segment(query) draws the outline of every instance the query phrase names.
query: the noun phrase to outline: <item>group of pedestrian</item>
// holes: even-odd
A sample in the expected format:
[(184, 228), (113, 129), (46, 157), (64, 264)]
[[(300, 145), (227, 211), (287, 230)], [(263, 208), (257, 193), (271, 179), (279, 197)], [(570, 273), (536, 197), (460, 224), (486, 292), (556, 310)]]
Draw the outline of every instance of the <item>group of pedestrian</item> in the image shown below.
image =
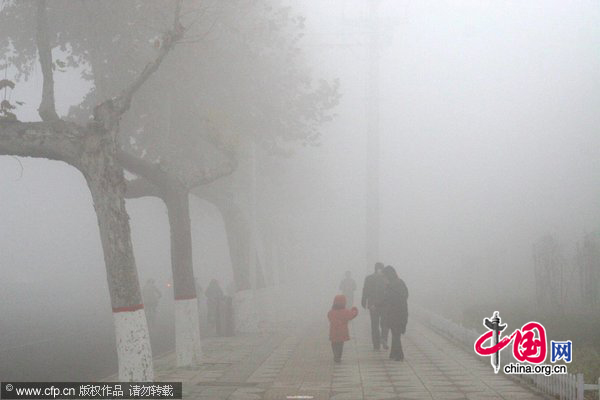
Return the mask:
[(223, 300), (225, 296), (223, 291), (219, 283), (216, 279), (212, 279), (209, 283), (204, 294), (206, 298), (207, 318), (207, 322), (209, 327), (216, 329), (217, 327), (219, 312), (219, 304)]
[[(405, 360), (401, 342), (401, 335), (405, 333), (408, 319), (408, 290), (406, 284), (399, 277), (395, 269), (389, 265), (385, 267), (383, 263), (379, 262), (375, 264), (375, 271), (365, 278), (362, 292), (361, 305), (364, 309), (368, 309), (370, 314), (372, 343), (374, 350), (388, 349), (387, 341), (390, 331), (392, 337), (389, 358), (396, 361)], [(350, 271), (347, 271), (340, 285), (341, 294), (335, 296), (332, 308), (328, 314), (330, 325), (330, 339), (334, 356), (334, 362), (341, 362), (344, 342), (350, 340), (348, 324), (353, 319), (358, 315), (358, 308), (353, 306), (354, 291), (356, 290), (356, 282), (352, 279)]]
[[(219, 317), (219, 305), (226, 297), (219, 283), (216, 279), (212, 279), (204, 292), (197, 279), (196, 282), (196, 288), (198, 303), (199, 316), (202, 321), (205, 316), (208, 327), (213, 330), (218, 327)], [(156, 284), (154, 279), (148, 279), (143, 288), (142, 293), (148, 324), (154, 326), (156, 319), (158, 305), (162, 295)]]

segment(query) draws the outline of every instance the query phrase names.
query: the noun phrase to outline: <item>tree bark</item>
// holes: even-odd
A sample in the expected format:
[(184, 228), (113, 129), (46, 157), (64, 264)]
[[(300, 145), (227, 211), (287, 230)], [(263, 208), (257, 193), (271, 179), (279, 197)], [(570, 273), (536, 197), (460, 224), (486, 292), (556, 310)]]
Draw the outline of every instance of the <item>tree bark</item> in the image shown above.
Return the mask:
[(115, 327), (119, 362), (119, 379), (130, 381), (153, 381), (152, 356), (146, 319), (145, 317), (130, 233), (129, 218), (125, 208), (124, 198), (126, 187), (122, 169), (117, 161), (115, 144), (108, 135), (99, 135), (92, 140), (88, 140), (81, 161), (82, 170), (91, 192), (98, 221), (105, 261)]
[(28, 123), (0, 121), (0, 155), (11, 155), (44, 158), (66, 162), (82, 172), (90, 189), (98, 221), (106, 268), (116, 333), (120, 380), (153, 381), (153, 365), (147, 323), (145, 318), (130, 234), (129, 220), (124, 201), (126, 186), (122, 168), (117, 159), (117, 138), (120, 118), (129, 109), (133, 96), (159, 67), (168, 53), (185, 31), (179, 20), (182, 0), (176, 0), (173, 27), (163, 37), (163, 44), (158, 55), (116, 98), (105, 101), (94, 108), (94, 121), (85, 127), (60, 120), (55, 109), (52, 50), (49, 38), (46, 4), (45, 0), (40, 0), (37, 7), (36, 42), (43, 79), (42, 98), (38, 112), (44, 122)]
[(191, 227), (189, 204), (188, 189), (175, 178), (171, 177), (158, 166), (121, 151), (119, 157), (121, 165), (141, 178), (128, 182), (127, 198), (135, 198), (149, 196), (157, 196), (163, 200), (167, 208), (170, 228), (171, 260), (175, 306), (175, 322), (177, 366), (189, 366), (198, 365), (202, 358), (197, 297), (193, 269), (193, 261)]
[(249, 261), (251, 252), (250, 247), (250, 228), (245, 218), (241, 209), (226, 195), (218, 195), (208, 190), (196, 191), (195, 194), (216, 206), (220, 213), (223, 221), (227, 237), (232, 268), (234, 283), (236, 291), (251, 289), (249, 265)]
[(65, 162), (78, 168), (78, 162), (82, 149), (81, 143), (89, 133), (84, 129), (75, 124), (61, 121), (47, 122), (0, 122), (0, 155), (8, 155), (28, 157), (43, 158)]
[(11, 155), (42, 158), (62, 161), (77, 168), (84, 175), (91, 193), (98, 223), (106, 267), (108, 283), (115, 326), (120, 380), (141, 381), (153, 381), (152, 358), (147, 326), (145, 319), (130, 235), (129, 222), (124, 203), (125, 183), (122, 170), (116, 159), (115, 145), (111, 135), (102, 130), (93, 127), (83, 128), (75, 124), (59, 121), (30, 123), (8, 122), (0, 123), (0, 155)]
[(177, 366), (199, 365), (202, 357), (199, 326), (199, 319), (197, 297), (193, 268), (191, 224), (190, 218), (188, 190), (176, 182), (170, 182), (170, 186), (166, 192), (165, 201), (167, 208), (170, 227), (171, 249), (171, 260), (174, 286), (176, 335)]
[(199, 364), (202, 358), (197, 297), (193, 269), (193, 260), (191, 226), (189, 210), (189, 195), (190, 189), (198, 185), (204, 185), (231, 174), (238, 165), (232, 157), (225, 165), (209, 172), (198, 173), (194, 168), (178, 167), (173, 166), (166, 162), (159, 164), (152, 163), (121, 150), (119, 154), (119, 162), (124, 168), (137, 175), (139, 178), (128, 182), (126, 197), (131, 198), (136, 198), (148, 196), (156, 196), (162, 199), (167, 207), (170, 229), (171, 251), (171, 264), (175, 302), (175, 322), (177, 366), (189, 366)]
[(53, 70), (53, 64), (49, 37), (46, 4), (45, 0), (40, 0), (38, 3), (36, 21), (36, 40), (41, 70), (43, 78), (42, 98), (38, 112), (43, 121), (59, 120), (55, 108)]

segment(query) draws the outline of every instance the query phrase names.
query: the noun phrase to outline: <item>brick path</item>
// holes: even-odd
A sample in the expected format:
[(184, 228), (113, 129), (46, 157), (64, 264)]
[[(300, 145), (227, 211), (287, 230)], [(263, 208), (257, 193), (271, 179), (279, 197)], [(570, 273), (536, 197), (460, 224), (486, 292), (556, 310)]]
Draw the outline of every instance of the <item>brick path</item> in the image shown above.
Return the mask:
[(495, 376), (489, 363), (482, 363), (476, 355), (452, 343), (413, 319), (409, 320), (409, 330), (402, 340), (406, 358), (404, 362), (389, 361), (387, 351), (374, 351), (370, 342), (368, 314), (362, 313), (351, 325), (352, 340), (345, 345), (342, 363), (334, 365), (330, 345), (327, 339), (327, 323), (325, 319), (296, 332), (236, 336), (232, 338), (209, 338), (203, 341), (205, 360), (199, 368), (173, 368), (175, 357), (171, 354), (156, 361), (156, 381), (183, 381), (184, 399), (289, 399), (295, 396), (310, 396), (314, 399), (350, 400), (369, 399), (539, 399), (543, 398), (500, 374)]

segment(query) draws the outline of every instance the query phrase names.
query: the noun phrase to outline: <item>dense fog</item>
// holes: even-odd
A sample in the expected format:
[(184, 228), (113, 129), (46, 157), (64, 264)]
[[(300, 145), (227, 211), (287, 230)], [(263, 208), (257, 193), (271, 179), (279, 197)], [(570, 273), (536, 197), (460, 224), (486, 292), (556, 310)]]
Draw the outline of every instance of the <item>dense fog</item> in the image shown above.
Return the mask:
[[(298, 313), (298, 319), (324, 318), (346, 270), (351, 272), (359, 288), (377, 260), (394, 266), (410, 290), (410, 304), (421, 305), (462, 322), (474, 316), (464, 314), (470, 307), (483, 306), (486, 314), (476, 315), (478, 321), (514, 304), (537, 313), (534, 245), (550, 234), (561, 254), (561, 297), (565, 312), (597, 312), (600, 302), (590, 303), (581, 295), (583, 282), (577, 255), (586, 235), (600, 237), (600, 57), (600, 7), (594, 2), (533, 1), (529, 2), (419, 2), (326, 0), (317, 2), (291, 0), (289, 13), (303, 17), (303, 36), (296, 44), (313, 81), (339, 82), (339, 103), (331, 109), (331, 120), (318, 124), (319, 138), (310, 144), (290, 140), (289, 153), (279, 155), (265, 149), (266, 139), (243, 142), (236, 171), (206, 186), (232, 185), (233, 199), (245, 212), (258, 262), (248, 257), (251, 291), (284, 284), (288, 291), (278, 306)], [(108, 376), (116, 370), (110, 298), (98, 224), (90, 193), (83, 175), (67, 163), (39, 158), (1, 156), (0, 161), (0, 339), (1, 379), (61, 379), (38, 365), (58, 356), (47, 351), (71, 335), (77, 339), (75, 350), (92, 355), (94, 350), (77, 350), (105, 346), (103, 367), (82, 369), (80, 379)], [(242, 130), (246, 122), (235, 118), (262, 94), (253, 91), (233, 100), (229, 87), (218, 93), (219, 82), (208, 82), (209, 95), (202, 94), (203, 80), (221, 74), (199, 74), (196, 82), (176, 83), (178, 71), (206, 53), (200, 67), (212, 72), (211, 57), (227, 46), (213, 37), (212, 21), (224, 17), (210, 8), (198, 25), (209, 32), (197, 42), (175, 48), (139, 93), (141, 98), (173, 86), (174, 90), (160, 100), (173, 104), (172, 125), (185, 129), (197, 122), (184, 120), (187, 110), (210, 106), (213, 99), (227, 116), (223, 120)], [(166, 206), (159, 198), (127, 199), (126, 203), (140, 287), (153, 278), (162, 294), (151, 336), (154, 353), (175, 348), (169, 223)], [(198, 187), (189, 195), (194, 275), (202, 289), (216, 278), (226, 293), (236, 294), (227, 231), (219, 208), (201, 196), (205, 187)], [(14, 111), (20, 121), (37, 121), (43, 78), (36, 62), (27, 80), (18, 76), (17, 69), (0, 57), (0, 73), (17, 82), (8, 95), (25, 103)], [(85, 62), (55, 74), (56, 109), (65, 118), (94, 88), (81, 74), (91, 67)], [(379, 161), (379, 246), (377, 259), (366, 259), (367, 159), (370, 155)], [(369, 106), (374, 84), (377, 88), (379, 132), (369, 132)], [(367, 152), (367, 134), (379, 135), (378, 154)], [(198, 89), (196, 104), (182, 90), (188, 84)], [(142, 104), (135, 96), (129, 114), (141, 115)], [(270, 96), (269, 79), (257, 76), (265, 95)], [(154, 127), (165, 121), (153, 114), (147, 124)], [(207, 146), (198, 154), (215, 165)], [(125, 115), (122, 126), (135, 127), (135, 119)], [(376, 75), (370, 70), (376, 53)], [(57, 59), (66, 50), (55, 48)], [(16, 41), (12, 53), (20, 52)]]

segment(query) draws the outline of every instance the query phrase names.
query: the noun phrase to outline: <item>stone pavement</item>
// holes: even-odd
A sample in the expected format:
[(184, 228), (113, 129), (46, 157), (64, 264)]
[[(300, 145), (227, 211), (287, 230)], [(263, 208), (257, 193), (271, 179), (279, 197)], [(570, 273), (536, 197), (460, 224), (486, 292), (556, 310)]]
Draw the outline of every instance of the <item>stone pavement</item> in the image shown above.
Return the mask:
[(405, 362), (389, 361), (387, 351), (374, 351), (370, 342), (368, 314), (363, 312), (351, 325), (352, 340), (345, 343), (342, 364), (334, 364), (330, 344), (327, 338), (328, 326), (325, 318), (304, 328), (284, 332), (237, 336), (230, 338), (206, 338), (203, 343), (205, 361), (197, 368), (174, 368), (174, 355), (170, 354), (155, 361), (156, 381), (183, 381), (183, 399), (300, 399), (358, 400), (363, 399), (540, 399), (544, 398), (500, 374), (495, 375), (489, 363), (480, 361), (475, 354), (457, 346), (412, 318), (403, 341)]

